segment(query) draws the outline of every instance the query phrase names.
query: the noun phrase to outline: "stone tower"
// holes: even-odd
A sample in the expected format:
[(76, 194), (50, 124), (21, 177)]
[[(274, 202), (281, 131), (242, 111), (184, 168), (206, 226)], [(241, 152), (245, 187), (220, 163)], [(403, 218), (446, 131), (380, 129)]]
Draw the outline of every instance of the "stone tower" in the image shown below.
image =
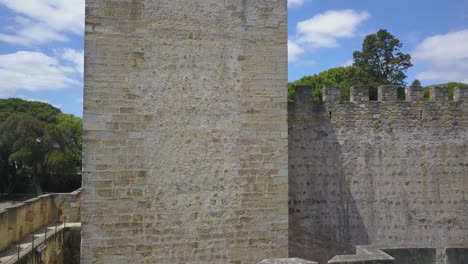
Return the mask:
[(254, 263), (268, 257), (288, 257), (288, 220), (287, 69), (287, 5), (285, 0), (86, 0), (86, 35), (84, 113), (84, 153), (81, 263)]

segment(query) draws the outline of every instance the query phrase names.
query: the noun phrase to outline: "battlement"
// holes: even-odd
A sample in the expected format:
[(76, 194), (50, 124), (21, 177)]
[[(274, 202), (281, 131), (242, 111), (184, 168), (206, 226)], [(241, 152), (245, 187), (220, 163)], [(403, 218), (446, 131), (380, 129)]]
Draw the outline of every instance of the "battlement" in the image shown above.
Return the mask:
[(432, 87), (428, 99), (424, 97), (424, 89), (419, 86), (406, 87), (406, 101), (398, 100), (396, 86), (386, 85), (378, 87), (378, 101), (369, 100), (369, 88), (362, 86), (353, 86), (350, 90), (350, 100), (342, 100), (339, 87), (327, 86), (323, 88), (323, 102), (312, 101), (312, 87), (298, 87), (296, 91), (296, 102), (289, 105), (289, 157), (290, 255), (325, 263), (333, 257), (344, 253), (349, 256), (335, 258), (331, 263), (368, 263), (362, 254), (353, 255), (354, 246), (361, 244), (410, 245), (430, 245), (436, 249), (436, 264), (444, 263), (445, 256), (444, 249), (450, 244), (462, 243), (468, 239), (466, 215), (460, 214), (466, 205), (464, 182), (467, 178), (465, 157), (468, 150), (466, 144), (468, 121), (468, 87), (459, 87), (454, 92), (454, 100), (449, 100), (447, 87)]
[[(378, 87), (378, 101), (383, 102), (397, 102), (397, 91), (398, 87), (393, 85), (383, 85)], [(365, 86), (352, 86), (350, 89), (350, 102), (365, 102), (369, 101), (369, 88)], [(340, 87), (336, 86), (325, 86), (322, 88), (323, 100), (325, 102), (330, 102), (334, 103), (338, 102), (342, 102)], [(422, 86), (410, 86), (405, 89), (406, 102), (415, 102), (424, 101), (424, 91)], [(449, 101), (448, 88), (444, 86), (430, 87), (430, 96), (429, 101)], [(468, 86), (464, 86), (455, 88), (453, 101), (457, 102), (462, 101), (468, 101)], [(312, 94), (312, 87), (304, 86), (296, 87), (296, 99), (304, 102), (303, 95), (307, 96)]]
[[(334, 86), (324, 86), (322, 92), (324, 101), (320, 102), (313, 101), (312, 96), (313, 87), (303, 86), (296, 87), (295, 102), (289, 106), (290, 115), (294, 112), (295, 114), (302, 113), (301, 118), (306, 119), (311, 119), (311, 113), (321, 113), (326, 116), (332, 122), (379, 122), (383, 121), (392, 125), (398, 124), (416, 126), (427, 125), (427, 122), (437, 122), (444, 126), (448, 127), (441, 123), (452, 121), (460, 123), (468, 110), (468, 86), (458, 87), (454, 90), (454, 100), (449, 100), (448, 91), (447, 87), (441, 87), (439, 86), (430, 88), (429, 98), (424, 98), (424, 91), (422, 87), (418, 86), (411, 86), (406, 88), (406, 96), (405, 100), (398, 100), (397, 95), (397, 87), (392, 85), (383, 85), (378, 88), (378, 101), (370, 100), (368, 87), (362, 86), (352, 86), (350, 89), (350, 101), (343, 100), (340, 91), (340, 87)], [(380, 126), (377, 123), (372, 126)]]

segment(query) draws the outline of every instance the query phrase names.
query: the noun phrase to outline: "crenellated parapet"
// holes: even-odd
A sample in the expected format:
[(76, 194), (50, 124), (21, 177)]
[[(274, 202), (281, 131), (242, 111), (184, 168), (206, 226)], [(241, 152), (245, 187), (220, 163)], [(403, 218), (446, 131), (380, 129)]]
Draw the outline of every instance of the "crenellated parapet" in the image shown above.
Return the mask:
[(464, 86), (460, 87), (456, 87), (454, 91), (454, 101), (468, 101), (468, 86)]
[[(365, 257), (380, 255), (360, 252), (354, 255), (354, 246), (361, 244), (390, 245), (430, 245), (436, 250), (431, 250), (437, 261), (419, 263), (442, 263), (445, 258), (444, 249), (451, 244), (468, 242), (468, 225), (466, 213), (466, 183), (468, 179), (466, 161), (468, 130), (468, 87), (460, 87), (454, 90), (454, 100), (449, 99), (447, 87), (433, 87), (429, 93), (431, 98), (424, 98), (424, 89), (419, 86), (406, 87), (406, 100), (398, 100), (396, 86), (385, 85), (378, 87), (378, 100), (369, 100), (369, 90), (362, 86), (353, 86), (350, 90), (350, 100), (342, 100), (339, 87), (329, 86), (323, 87), (323, 103), (312, 100), (312, 87), (301, 87), (296, 93), (296, 103), (289, 105), (288, 133), (289, 153), (289, 169), (290, 255), (325, 263), (334, 256), (344, 254), (349, 256), (336, 257), (330, 263), (378, 263)], [(392, 263), (390, 259), (383, 259), (381, 263)]]
[(449, 95), (447, 87), (439, 86), (434, 87), (430, 88), (430, 94), (429, 92), (430, 100), (431, 101), (448, 101), (449, 99)]
[(309, 86), (297, 86), (295, 89), (295, 101), (302, 105), (302, 104), (306, 104), (308, 101), (312, 99), (312, 95), (313, 89)]
[[(437, 86), (429, 88), (429, 98), (424, 98), (424, 89), (420, 86), (410, 86), (405, 89), (406, 98), (403, 100), (397, 98), (398, 87), (393, 85), (383, 85), (378, 88), (378, 96), (377, 100), (369, 100), (369, 88), (365, 86), (352, 86), (350, 89), (350, 99), (345, 101), (341, 95), (340, 87), (336, 86), (324, 86), (322, 92), (324, 101), (320, 102), (313, 101), (312, 96), (313, 88), (306, 86), (298, 87), (296, 91), (295, 104), (290, 106), (289, 112), (302, 113), (301, 118), (306, 119), (311, 118), (309, 114), (314, 113), (324, 115), (333, 122), (345, 123), (346, 122), (382, 122), (390, 127), (399, 125), (404, 126), (418, 126), (422, 125), (427, 126), (427, 122), (438, 122), (443, 127), (449, 127), (449, 122), (454, 122), (460, 125), (465, 124), (464, 116), (468, 114), (468, 86), (457, 87), (454, 91), (454, 99), (449, 99), (449, 92), (447, 87), (441, 86)], [(378, 127), (381, 123), (373, 125)], [(447, 125), (442, 123), (447, 121)]]
[[(468, 101), (468, 86), (463, 86), (455, 88), (454, 93), (454, 100), (449, 100), (449, 94), (447, 86), (436, 86), (429, 88), (429, 101), (434, 102), (450, 102), (450, 101), (457, 102)], [(378, 102), (398, 102), (397, 95), (398, 87), (394, 85), (383, 85), (378, 87)], [(344, 102), (341, 98), (341, 91), (339, 86), (324, 86), (322, 89), (322, 101), (328, 103), (335, 103)], [(369, 88), (361, 85), (355, 85), (350, 88), (350, 102), (369, 102)], [(405, 102), (420, 102), (425, 101), (423, 87), (419, 86), (410, 86), (405, 89)], [(313, 87), (309, 86), (298, 86), (296, 89), (296, 102), (308, 102), (312, 97)]]
[(350, 101), (355, 102), (364, 102), (369, 101), (369, 88), (365, 86), (352, 86), (350, 89)]
[(414, 102), (423, 101), (424, 99), (424, 91), (422, 86), (410, 86), (405, 89), (405, 93), (406, 101), (410, 102)]
[(393, 85), (383, 85), (378, 87), (378, 100), (381, 101), (391, 101), (389, 102), (397, 101), (397, 87)]
[[(340, 87), (336, 86), (324, 86), (322, 89), (322, 98), (324, 102), (339, 102), (341, 97)], [(309, 86), (306, 88), (307, 87), (302, 87), (302, 89), (309, 89), (311, 92), (313, 88)]]

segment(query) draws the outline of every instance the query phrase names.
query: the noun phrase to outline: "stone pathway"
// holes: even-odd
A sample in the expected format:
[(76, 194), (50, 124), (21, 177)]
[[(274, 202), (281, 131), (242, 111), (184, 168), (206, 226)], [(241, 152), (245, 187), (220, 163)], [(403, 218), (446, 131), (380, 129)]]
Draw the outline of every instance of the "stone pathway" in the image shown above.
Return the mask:
[[(45, 232), (45, 228), (33, 233), (34, 234), (29, 235), (20, 241), (19, 245), (20, 249), (20, 254), (19, 259), (26, 255), (30, 253), (32, 249), (32, 241), (34, 236), (34, 248), (36, 248), (42, 244), (43, 244), (45, 239), (54, 235), (64, 229), (64, 225), (61, 224), (57, 226), (53, 225), (49, 225), (47, 228), (47, 232)], [(5, 250), (0, 253), (0, 264), (12, 264), (17, 262), (18, 258), (18, 243), (15, 243)], [(67, 227), (75, 226), (77, 224), (79, 225), (80, 223), (66, 223)]]

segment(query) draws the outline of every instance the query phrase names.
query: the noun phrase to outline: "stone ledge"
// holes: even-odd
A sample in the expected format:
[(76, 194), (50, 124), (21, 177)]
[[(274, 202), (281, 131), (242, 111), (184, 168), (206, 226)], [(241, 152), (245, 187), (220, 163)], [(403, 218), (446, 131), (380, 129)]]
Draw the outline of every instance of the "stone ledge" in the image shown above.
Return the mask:
[(259, 264), (319, 264), (316, 262), (310, 261), (298, 258), (280, 258), (276, 259), (266, 259), (258, 263)]
[(356, 246), (356, 254), (352, 255), (339, 255), (332, 258), (328, 263), (331, 264), (379, 264), (394, 263), (395, 259), (391, 256), (384, 252), (378, 248), (373, 246)]

